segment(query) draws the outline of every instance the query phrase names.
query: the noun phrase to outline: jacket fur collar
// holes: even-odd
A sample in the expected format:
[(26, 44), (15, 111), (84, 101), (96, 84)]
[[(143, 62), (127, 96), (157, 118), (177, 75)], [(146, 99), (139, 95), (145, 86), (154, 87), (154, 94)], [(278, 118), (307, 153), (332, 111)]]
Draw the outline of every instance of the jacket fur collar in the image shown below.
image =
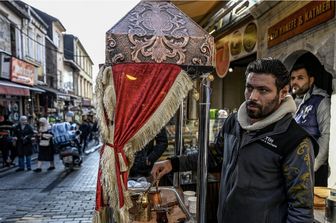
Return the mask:
[(283, 101), (278, 109), (270, 115), (263, 119), (252, 124), (250, 124), (250, 119), (247, 114), (246, 109), (246, 102), (243, 103), (240, 107), (238, 111), (238, 121), (242, 128), (249, 131), (253, 131), (261, 129), (282, 119), (286, 114), (290, 113), (294, 114), (296, 110), (296, 105), (292, 97), (293, 96), (287, 95)]

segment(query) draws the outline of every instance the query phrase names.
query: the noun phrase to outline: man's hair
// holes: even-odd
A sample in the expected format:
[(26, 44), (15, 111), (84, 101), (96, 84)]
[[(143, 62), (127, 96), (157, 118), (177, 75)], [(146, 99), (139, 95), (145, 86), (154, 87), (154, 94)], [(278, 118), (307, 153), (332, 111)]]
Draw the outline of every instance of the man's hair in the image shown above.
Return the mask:
[(300, 63), (296, 63), (292, 66), (294, 67), (292, 68), (290, 73), (294, 72), (292, 71), (297, 71), (297, 70), (305, 68), (304, 69), (306, 70), (309, 77), (314, 77), (314, 72), (312, 67), (310, 66), (305, 65), (307, 64), (302, 63), (298, 62)]
[(289, 73), (284, 65), (280, 60), (271, 58), (261, 58), (249, 63), (245, 73), (246, 77), (251, 73), (262, 74), (268, 74), (273, 75), (276, 79), (276, 86), (278, 91), (279, 91), (284, 87), (289, 84), (290, 78), (290, 77)]

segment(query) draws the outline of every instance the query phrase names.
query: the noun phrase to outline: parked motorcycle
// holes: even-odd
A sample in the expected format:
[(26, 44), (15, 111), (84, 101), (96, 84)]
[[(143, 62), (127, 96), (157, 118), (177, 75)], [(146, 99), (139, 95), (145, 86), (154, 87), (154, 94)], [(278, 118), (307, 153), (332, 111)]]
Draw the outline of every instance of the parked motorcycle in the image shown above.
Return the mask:
[(61, 159), (63, 164), (66, 168), (73, 169), (76, 167), (80, 167), (83, 161), (81, 147), (78, 140), (80, 133), (79, 131), (75, 131), (77, 132), (73, 132), (70, 138), (70, 141), (61, 145), (58, 145), (59, 155), (60, 159)]

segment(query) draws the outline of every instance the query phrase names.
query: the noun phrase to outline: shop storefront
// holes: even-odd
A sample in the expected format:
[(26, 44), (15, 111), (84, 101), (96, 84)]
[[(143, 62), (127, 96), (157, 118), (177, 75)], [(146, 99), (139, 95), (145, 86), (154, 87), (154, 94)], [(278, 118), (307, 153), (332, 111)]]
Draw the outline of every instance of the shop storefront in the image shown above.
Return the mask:
[(2, 119), (6, 116), (8, 116), (9, 120), (16, 123), (21, 115), (33, 117), (33, 106), (31, 96), (35, 89), (33, 86), (34, 82), (34, 66), (30, 64), (4, 53), (1, 53), (0, 56), (0, 71), (1, 69), (0, 78), (0, 119)]
[(213, 95), (211, 103), (211, 108), (224, 109), (230, 113), (237, 110), (244, 99), (245, 75), (245, 71), (248, 64), (256, 58), (257, 40), (257, 23), (251, 19), (247, 19), (243, 24), (225, 34), (216, 41), (216, 74), (215, 80), (212, 84), (213, 91)]
[(51, 117), (52, 120), (61, 119), (59, 120), (64, 120), (65, 114), (68, 110), (68, 108), (70, 104), (71, 98), (70, 100), (70, 95), (68, 95), (57, 90), (58, 89), (51, 88), (47, 86), (38, 86), (38, 88), (43, 90), (47, 92), (41, 96), (40, 99), (40, 104), (39, 109), (42, 116), (43, 113), (43, 116), (47, 117)]
[(211, 85), (213, 91), (211, 99), (210, 128), (210, 133), (209, 137), (210, 141), (214, 141), (220, 127), (221, 120), (218, 116), (218, 111), (226, 113), (225, 117), (231, 113), (237, 111), (239, 107), (244, 100), (245, 76), (245, 71), (248, 64), (252, 61), (256, 59), (257, 39), (257, 32), (258, 30), (256, 21), (255, 21), (250, 17), (246, 19), (239, 25), (232, 29), (228, 30), (217, 38), (216, 43), (216, 73), (215, 78)]
[[(24, 61), (18, 59), (12, 56), (11, 61), (11, 81), (17, 83), (22, 84), (26, 86), (29, 86), (29, 90), (34, 84), (35, 80), (34, 81), (35, 75), (35, 66)], [(33, 99), (32, 99), (30, 94), (26, 96), (28, 97), (23, 97), (22, 100), (22, 111), (23, 115), (27, 116), (30, 123), (31, 124), (35, 123), (34, 122), (34, 108)]]
[(81, 120), (82, 112), (82, 101), (81, 97), (73, 95), (70, 95), (71, 100), (69, 105), (68, 108), (68, 114), (70, 114), (72, 115), (68, 115), (66, 114), (67, 119), (66, 120), (70, 122), (74, 122), (81, 123), (82, 119)]

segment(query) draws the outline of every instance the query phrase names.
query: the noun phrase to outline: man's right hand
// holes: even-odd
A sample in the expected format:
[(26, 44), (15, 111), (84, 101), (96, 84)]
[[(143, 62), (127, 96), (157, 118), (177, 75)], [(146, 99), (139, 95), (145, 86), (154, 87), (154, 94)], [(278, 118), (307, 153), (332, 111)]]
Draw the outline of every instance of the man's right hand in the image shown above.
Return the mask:
[(165, 161), (161, 161), (154, 163), (154, 165), (152, 169), (151, 173), (154, 179), (159, 179), (163, 176), (172, 171), (172, 165), (170, 160), (163, 160)]

